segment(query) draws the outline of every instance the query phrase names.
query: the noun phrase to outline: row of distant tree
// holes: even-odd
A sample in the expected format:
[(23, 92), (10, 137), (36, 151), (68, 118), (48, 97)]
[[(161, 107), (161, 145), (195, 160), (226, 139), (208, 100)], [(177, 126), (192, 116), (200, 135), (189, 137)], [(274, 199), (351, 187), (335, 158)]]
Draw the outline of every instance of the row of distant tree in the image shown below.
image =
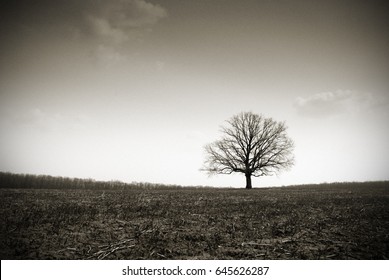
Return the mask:
[(133, 187), (165, 187), (167, 188), (182, 187), (178, 185), (165, 185), (150, 183), (140, 183), (138, 182), (126, 183), (119, 181), (98, 181), (91, 179), (70, 178), (66, 177), (60, 177), (45, 175), (17, 174), (6, 172), (0, 172), (0, 188), (17, 188), (40, 189), (121, 189)]

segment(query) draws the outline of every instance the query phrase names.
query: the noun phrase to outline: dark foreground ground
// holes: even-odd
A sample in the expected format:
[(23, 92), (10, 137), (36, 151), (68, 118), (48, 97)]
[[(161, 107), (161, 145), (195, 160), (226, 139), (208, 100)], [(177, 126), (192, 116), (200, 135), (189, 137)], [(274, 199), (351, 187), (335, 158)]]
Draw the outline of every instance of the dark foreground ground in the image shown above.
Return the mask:
[(146, 188), (134, 188), (121, 191), (95, 190), (0, 189), (0, 259), (389, 259), (389, 183), (379, 183), (353, 183), (246, 190), (242, 189)]

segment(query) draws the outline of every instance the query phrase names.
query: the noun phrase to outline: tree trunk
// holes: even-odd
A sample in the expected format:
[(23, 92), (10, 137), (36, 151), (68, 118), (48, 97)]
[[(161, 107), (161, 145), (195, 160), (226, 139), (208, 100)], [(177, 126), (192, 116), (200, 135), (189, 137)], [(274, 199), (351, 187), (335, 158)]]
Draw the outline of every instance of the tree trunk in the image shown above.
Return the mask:
[(251, 178), (251, 174), (247, 173), (245, 174), (246, 180), (246, 189), (251, 189), (252, 187)]

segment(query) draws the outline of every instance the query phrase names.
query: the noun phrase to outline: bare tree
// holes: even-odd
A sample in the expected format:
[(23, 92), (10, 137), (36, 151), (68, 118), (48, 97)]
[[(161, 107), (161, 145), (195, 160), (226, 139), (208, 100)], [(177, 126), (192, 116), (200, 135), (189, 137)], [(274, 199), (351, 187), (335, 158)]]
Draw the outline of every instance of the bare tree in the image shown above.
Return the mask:
[(254, 114), (250, 112), (245, 112), (238, 115), (233, 116), (221, 130), (223, 134), (222, 139), (207, 145), (205, 149), (207, 156), (203, 170), (207, 171), (210, 174), (230, 174), (234, 172), (239, 172), (245, 174), (246, 180), (246, 189), (252, 189), (251, 176), (255, 177), (273, 175), (284, 169), (287, 169), (293, 165), (294, 159), (292, 152), (294, 147), (293, 141), (287, 136), (285, 122), (277, 122), (270, 118), (265, 118), (261, 115)]

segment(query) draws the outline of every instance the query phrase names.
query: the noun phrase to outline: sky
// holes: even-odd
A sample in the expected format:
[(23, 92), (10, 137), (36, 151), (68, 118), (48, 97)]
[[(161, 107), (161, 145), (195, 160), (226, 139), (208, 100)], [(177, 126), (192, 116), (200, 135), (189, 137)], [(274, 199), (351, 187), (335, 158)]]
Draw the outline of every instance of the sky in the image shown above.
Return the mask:
[(277, 176), (253, 178), (253, 187), (259, 187), (346, 181), (389, 180), (389, 60), (388, 11), (384, 1), (330, 1), (176, 0), (54, 0), (13, 0), (0, 3), (0, 171), (58, 176), (169, 184), (244, 187), (246, 178), (241, 174), (209, 176), (201, 171), (205, 158), (204, 146), (222, 137), (219, 127), (234, 115), (248, 111), (285, 122), (288, 134), (295, 144), (295, 166)]

